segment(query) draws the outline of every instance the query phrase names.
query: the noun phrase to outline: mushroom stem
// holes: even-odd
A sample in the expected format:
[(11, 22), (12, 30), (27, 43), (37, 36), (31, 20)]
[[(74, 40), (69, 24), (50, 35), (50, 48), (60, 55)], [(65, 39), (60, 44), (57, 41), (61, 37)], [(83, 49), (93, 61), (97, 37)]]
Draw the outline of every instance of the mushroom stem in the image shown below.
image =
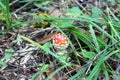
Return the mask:
[(61, 55), (59, 56), (64, 55), (68, 52), (65, 50), (60, 50), (62, 51), (59, 51), (55, 54)]

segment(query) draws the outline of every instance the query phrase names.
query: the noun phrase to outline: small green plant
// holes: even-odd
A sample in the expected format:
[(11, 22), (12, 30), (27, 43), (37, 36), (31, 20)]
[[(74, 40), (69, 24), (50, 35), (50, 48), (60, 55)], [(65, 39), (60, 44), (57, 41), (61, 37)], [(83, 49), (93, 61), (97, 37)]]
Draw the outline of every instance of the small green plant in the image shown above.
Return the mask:
[(8, 31), (11, 25), (11, 17), (9, 5), (9, 0), (4, 0), (6, 1), (0, 1), (0, 8), (2, 12), (1, 14), (3, 15), (3, 18), (6, 22), (7, 29)]
[(7, 61), (9, 61), (12, 56), (12, 53), (15, 51), (12, 49), (6, 49), (5, 51), (5, 55), (3, 59), (0, 60), (0, 66), (2, 66), (2, 68), (8, 67), (7, 66)]

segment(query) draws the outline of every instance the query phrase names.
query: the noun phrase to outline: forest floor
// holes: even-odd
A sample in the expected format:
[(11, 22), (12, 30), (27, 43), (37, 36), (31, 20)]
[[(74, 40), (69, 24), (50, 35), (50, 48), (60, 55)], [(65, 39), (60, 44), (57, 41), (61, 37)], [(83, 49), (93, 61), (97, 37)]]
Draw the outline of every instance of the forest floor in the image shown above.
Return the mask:
[[(0, 80), (120, 80), (120, 19), (120, 0), (9, 0), (1, 0), (0, 3)], [(63, 34), (67, 38), (68, 44), (67, 48), (63, 50), (63, 55), (59, 55), (57, 54), (59, 50), (56, 49), (53, 43), (53, 37), (59, 33)]]

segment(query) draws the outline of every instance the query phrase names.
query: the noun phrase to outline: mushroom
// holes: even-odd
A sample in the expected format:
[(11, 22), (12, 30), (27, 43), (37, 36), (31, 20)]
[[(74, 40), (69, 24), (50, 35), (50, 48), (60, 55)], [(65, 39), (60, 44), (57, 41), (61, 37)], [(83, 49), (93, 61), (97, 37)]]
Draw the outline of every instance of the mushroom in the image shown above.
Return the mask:
[(59, 33), (55, 35), (54, 34), (53, 40), (53, 44), (54, 48), (58, 51), (57, 54), (59, 55), (63, 55), (65, 52), (66, 47), (67, 48), (69, 44), (67, 39), (63, 34)]

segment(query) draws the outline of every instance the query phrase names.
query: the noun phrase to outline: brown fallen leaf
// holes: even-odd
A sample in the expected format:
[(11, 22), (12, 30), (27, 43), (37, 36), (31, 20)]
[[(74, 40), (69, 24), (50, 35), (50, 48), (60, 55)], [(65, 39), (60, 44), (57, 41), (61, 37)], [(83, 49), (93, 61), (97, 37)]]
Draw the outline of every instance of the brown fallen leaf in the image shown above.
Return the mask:
[(51, 40), (56, 33), (57, 35), (57, 31), (55, 31), (55, 32), (47, 34), (46, 33), (43, 37), (43, 39), (40, 39), (36, 41), (40, 44), (43, 44)]
[(57, 8), (50, 8), (49, 10), (49, 14), (52, 16), (56, 17), (60, 17), (62, 15), (59, 9)]
[[(46, 73), (47, 77), (48, 76), (55, 71), (55, 67), (53, 67), (49, 69)], [(58, 80), (59, 79), (56, 73), (51, 79), (52, 80)]]

